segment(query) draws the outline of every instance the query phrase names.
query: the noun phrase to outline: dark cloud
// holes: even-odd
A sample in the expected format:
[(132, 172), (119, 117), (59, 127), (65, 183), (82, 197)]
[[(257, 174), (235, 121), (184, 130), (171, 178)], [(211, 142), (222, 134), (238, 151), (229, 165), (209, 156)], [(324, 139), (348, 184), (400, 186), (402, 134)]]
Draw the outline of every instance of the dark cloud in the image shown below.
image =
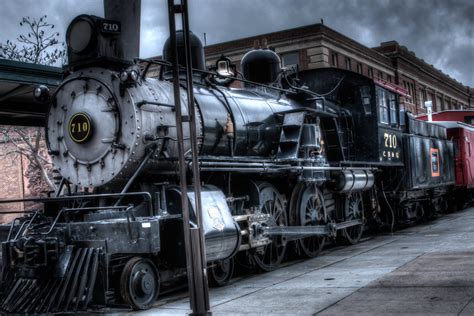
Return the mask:
[(0, 42), (4, 42), (8, 39), (15, 39), (19, 34), (23, 34), (27, 31), (26, 27), (21, 27), (19, 24), (23, 17), (39, 18), (43, 15), (47, 15), (47, 21), (55, 25), (55, 29), (59, 32), (61, 37), (64, 38), (67, 26), (74, 17), (80, 14), (91, 14), (103, 16), (103, 8), (102, 1), (92, 0), (81, 0), (80, 2), (75, 0), (36, 1), (32, 0), (17, 0), (15, 1), (2, 1), (0, 13)]
[[(320, 0), (190, 0), (190, 21), (192, 30), (202, 38), (205, 32), (209, 44), (310, 24), (317, 23), (323, 18), (326, 25), (355, 40), (369, 47), (376, 46), (385, 41), (395, 40), (404, 45), (418, 56), (466, 85), (474, 86), (474, 41), (473, 32), (474, 2), (470, 0), (342, 0), (334, 1)], [(0, 43), (17, 35), (19, 26), (18, 22), (24, 15), (37, 16), (48, 13), (49, 20), (57, 25), (63, 32), (71, 19), (76, 15), (82, 13), (103, 14), (102, 1), (98, 0), (66, 1), (62, 0), (48, 1), (19, 0), (15, 1), (2, 1)], [(162, 46), (168, 34), (167, 8), (165, 0), (142, 0), (141, 55), (147, 57), (161, 54)]]
[(194, 30), (199, 34), (207, 32), (208, 44), (248, 36), (316, 23), (323, 18), (326, 25), (355, 40), (369, 47), (377, 46), (382, 42), (395, 40), (404, 45), (418, 56), (466, 85), (474, 86), (474, 39), (473, 35), (474, 19), (474, 2), (470, 0), (399, 0), (395, 1), (355, 0), (330, 1), (326, 0), (283, 0), (261, 1), (248, 0), (234, 1), (201, 0), (196, 8), (205, 16), (212, 16), (212, 19), (199, 19), (199, 13), (193, 11)]

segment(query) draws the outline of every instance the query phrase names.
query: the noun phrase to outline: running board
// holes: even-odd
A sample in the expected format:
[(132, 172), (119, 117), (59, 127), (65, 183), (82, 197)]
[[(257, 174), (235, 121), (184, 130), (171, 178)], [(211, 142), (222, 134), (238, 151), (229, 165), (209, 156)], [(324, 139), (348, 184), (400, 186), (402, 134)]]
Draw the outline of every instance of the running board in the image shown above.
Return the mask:
[(286, 242), (312, 236), (335, 237), (338, 230), (340, 230), (363, 224), (363, 220), (352, 220), (348, 221), (339, 223), (330, 223), (326, 225), (302, 226), (281, 226), (263, 227), (264, 235), (271, 237), (278, 237), (276, 236), (286, 237)]

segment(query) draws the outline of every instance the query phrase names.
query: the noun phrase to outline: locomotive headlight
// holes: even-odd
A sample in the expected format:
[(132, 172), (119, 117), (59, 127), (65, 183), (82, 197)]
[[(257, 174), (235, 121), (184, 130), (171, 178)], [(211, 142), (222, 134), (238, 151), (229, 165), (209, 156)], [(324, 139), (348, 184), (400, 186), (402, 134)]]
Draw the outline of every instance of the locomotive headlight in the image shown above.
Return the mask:
[(223, 55), (216, 61), (214, 68), (211, 68), (218, 74), (211, 77), (211, 80), (217, 84), (226, 86), (232, 83), (237, 72), (235, 64), (232, 64), (231, 60)]
[(128, 69), (121, 72), (119, 78), (120, 76), (120, 81), (125, 84), (126, 83), (132, 83), (137, 81), (139, 77), (139, 74), (137, 70), (133, 69)]
[(75, 53), (82, 53), (86, 51), (92, 44), (95, 36), (95, 32), (93, 26), (90, 21), (86, 20), (85, 17), (80, 16), (73, 21), (68, 28), (67, 33), (67, 43), (69, 48)]
[(230, 59), (222, 55), (216, 62), (216, 71), (220, 76), (227, 77), (231, 77), (235, 76), (235, 73), (232, 68), (233, 68)]
[(321, 99), (316, 99), (316, 109), (319, 110), (323, 110), (324, 106), (324, 101)]
[(120, 78), (121, 82), (125, 83), (128, 79), (129, 77), (129, 73), (126, 71), (122, 71), (120, 74)]
[(48, 101), (50, 97), (50, 93), (49, 88), (44, 85), (40, 85), (34, 89), (33, 94), (34, 97), (37, 101), (44, 102)]

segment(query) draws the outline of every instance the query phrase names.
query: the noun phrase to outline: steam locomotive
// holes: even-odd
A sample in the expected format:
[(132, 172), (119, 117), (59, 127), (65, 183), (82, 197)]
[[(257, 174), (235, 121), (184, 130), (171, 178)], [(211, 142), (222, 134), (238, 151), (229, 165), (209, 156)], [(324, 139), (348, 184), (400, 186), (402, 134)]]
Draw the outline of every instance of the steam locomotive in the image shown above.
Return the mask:
[[(301, 256), (316, 257), (329, 238), (353, 244), (359, 241), (368, 223), (385, 226), (414, 222), (438, 210), (445, 210), (450, 199), (466, 195), (464, 189), (455, 187), (454, 144), (447, 136), (445, 127), (417, 120), (401, 109), (397, 93), (359, 74), (332, 68), (288, 73), (281, 69), (278, 55), (264, 47), (247, 52), (242, 61), (244, 88), (229, 88), (229, 82), (237, 79), (206, 70), (202, 45), (192, 34), (195, 113), (190, 113), (184, 87), (180, 92), (183, 118), (196, 117), (202, 187), (202, 216), (210, 283), (221, 285), (228, 281), (237, 262), (269, 271), (279, 267), (289, 247)], [(119, 49), (115, 36), (102, 27), (104, 19), (82, 15), (73, 20), (67, 31), (69, 74), (51, 97), (46, 129), (47, 145), (55, 167), (62, 176), (60, 188), (53, 197), (42, 199), (43, 209), (17, 219), (12, 224), (7, 240), (2, 244), (3, 270), (0, 303), (3, 311), (36, 313), (85, 310), (92, 305), (125, 304), (135, 309), (147, 309), (155, 302), (161, 286), (186, 275), (181, 202), (178, 175), (179, 167), (190, 168), (190, 129), (184, 125), (185, 166), (178, 165), (177, 132), (173, 88), (167, 61), (171, 62), (169, 43), (165, 44), (164, 61), (143, 61), (139, 64), (116, 58)], [(162, 64), (160, 78), (148, 78), (146, 73), (151, 63)], [(229, 60), (221, 58), (217, 66), (229, 66)], [(191, 209), (191, 226), (196, 219), (195, 210)], [(194, 192), (190, 188), (187, 198), (193, 202)], [(48, 92), (38, 89), (38, 96)]]

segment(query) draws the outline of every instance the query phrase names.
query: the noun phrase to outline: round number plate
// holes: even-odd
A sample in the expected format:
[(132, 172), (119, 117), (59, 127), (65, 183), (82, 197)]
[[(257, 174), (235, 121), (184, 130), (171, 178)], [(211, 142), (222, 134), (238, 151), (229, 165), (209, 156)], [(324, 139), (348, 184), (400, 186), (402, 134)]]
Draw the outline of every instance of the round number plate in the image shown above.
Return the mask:
[(83, 143), (87, 141), (91, 138), (92, 134), (92, 122), (88, 114), (80, 112), (73, 115), (69, 121), (68, 128), (69, 134), (72, 140), (77, 143)]

